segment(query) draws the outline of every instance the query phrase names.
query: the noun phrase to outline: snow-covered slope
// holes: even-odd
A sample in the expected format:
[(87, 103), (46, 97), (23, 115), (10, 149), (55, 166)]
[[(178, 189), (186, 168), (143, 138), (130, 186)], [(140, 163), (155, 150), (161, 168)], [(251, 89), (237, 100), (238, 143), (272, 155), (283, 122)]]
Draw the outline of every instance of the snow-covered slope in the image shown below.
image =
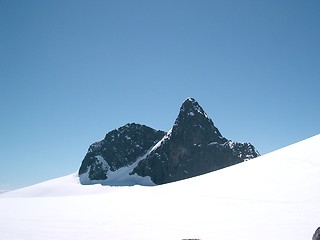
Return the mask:
[(5, 197), (48, 197), (65, 196), (86, 195), (91, 194), (109, 192), (111, 188), (104, 187), (100, 185), (81, 185), (79, 182), (79, 178), (77, 172), (69, 175), (62, 177), (50, 180), (37, 184), (27, 187), (16, 190), (15, 191), (7, 192), (1, 195), (0, 196)]
[(242, 163), (214, 172), (197, 177), (173, 183), (152, 187), (135, 186), (131, 187), (103, 187), (99, 185), (84, 186), (79, 184), (76, 175), (72, 175), (49, 181), (23, 189), (0, 195), (0, 239), (96, 239), (145, 239), (178, 240), (195, 238), (204, 240), (214, 239), (279, 240), (288, 239), (292, 240), (311, 239), (314, 232), (320, 225), (320, 135), (311, 138), (247, 162)]

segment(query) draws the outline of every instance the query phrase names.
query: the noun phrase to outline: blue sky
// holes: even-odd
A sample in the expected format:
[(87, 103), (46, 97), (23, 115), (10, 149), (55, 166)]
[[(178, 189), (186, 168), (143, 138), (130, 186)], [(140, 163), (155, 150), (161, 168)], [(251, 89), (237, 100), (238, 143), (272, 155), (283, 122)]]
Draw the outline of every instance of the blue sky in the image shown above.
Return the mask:
[(186, 1), (82, 1), (36, 1), (0, 0), (0, 151), (0, 189), (14, 189), (72, 173), (77, 171), (90, 144), (103, 138), (107, 132), (130, 122), (141, 123), (157, 129), (166, 130), (170, 129), (179, 111), (179, 107), (187, 97), (195, 97), (224, 136), (235, 141), (250, 142), (263, 154), (315, 135), (319, 133), (320, 113), (319, 109), (320, 97), (320, 1), (275, 0), (265, 1), (256, 0)]

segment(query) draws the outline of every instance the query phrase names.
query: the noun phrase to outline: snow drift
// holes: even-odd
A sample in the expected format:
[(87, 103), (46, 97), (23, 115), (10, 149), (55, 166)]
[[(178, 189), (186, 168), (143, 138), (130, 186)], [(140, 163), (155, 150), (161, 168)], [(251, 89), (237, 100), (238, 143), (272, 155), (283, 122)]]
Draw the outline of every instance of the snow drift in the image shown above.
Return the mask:
[(320, 225), (320, 193), (318, 189), (320, 184), (320, 134), (311, 138), (263, 156), (214, 172), (185, 180), (153, 187), (136, 186), (132, 187), (112, 187), (96, 185), (86, 186), (80, 185), (76, 175), (71, 175), (49, 181), (26, 188), (0, 195), (0, 239), (33, 239), (120, 239), (162, 239), (214, 239), (279, 240), (288, 239), (292, 240), (311, 239), (314, 232)]

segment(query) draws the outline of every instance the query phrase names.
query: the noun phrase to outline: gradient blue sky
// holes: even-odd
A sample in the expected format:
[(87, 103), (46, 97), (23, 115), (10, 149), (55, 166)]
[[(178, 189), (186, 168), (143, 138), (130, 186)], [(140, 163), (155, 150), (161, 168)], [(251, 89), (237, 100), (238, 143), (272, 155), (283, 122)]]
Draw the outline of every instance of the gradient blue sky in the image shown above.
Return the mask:
[(166, 130), (170, 129), (179, 111), (179, 107), (187, 97), (195, 97), (224, 136), (235, 141), (250, 142), (263, 154), (267, 153), (312, 136), (319, 134), (320, 118), (320, 0), (276, 0), (166, 1), (113, 1), (101, 0), (89, 1), (77, 0), (37, 1), (0, 0), (0, 162), (0, 189), (14, 189), (72, 173), (77, 171), (90, 144), (103, 138), (107, 132), (130, 122), (142, 123), (157, 129)]

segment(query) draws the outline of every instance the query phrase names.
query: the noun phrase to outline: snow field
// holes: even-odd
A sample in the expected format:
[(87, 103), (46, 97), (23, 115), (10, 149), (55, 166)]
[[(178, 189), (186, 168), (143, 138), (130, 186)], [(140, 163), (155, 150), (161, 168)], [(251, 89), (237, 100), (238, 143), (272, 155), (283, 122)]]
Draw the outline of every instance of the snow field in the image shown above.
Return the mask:
[(311, 239), (314, 232), (320, 225), (320, 156), (320, 134), (309, 139), (252, 160), (208, 174), (178, 182), (154, 187), (110, 187), (98, 185), (84, 186), (80, 185), (76, 174), (52, 180), (26, 188), (0, 195), (0, 239), (26, 240), (73, 239), (106, 239), (121, 240), (134, 239), (177, 240), (194, 238), (203, 240), (216, 239), (223, 240), (240, 239), (253, 240), (288, 239), (292, 240)]

